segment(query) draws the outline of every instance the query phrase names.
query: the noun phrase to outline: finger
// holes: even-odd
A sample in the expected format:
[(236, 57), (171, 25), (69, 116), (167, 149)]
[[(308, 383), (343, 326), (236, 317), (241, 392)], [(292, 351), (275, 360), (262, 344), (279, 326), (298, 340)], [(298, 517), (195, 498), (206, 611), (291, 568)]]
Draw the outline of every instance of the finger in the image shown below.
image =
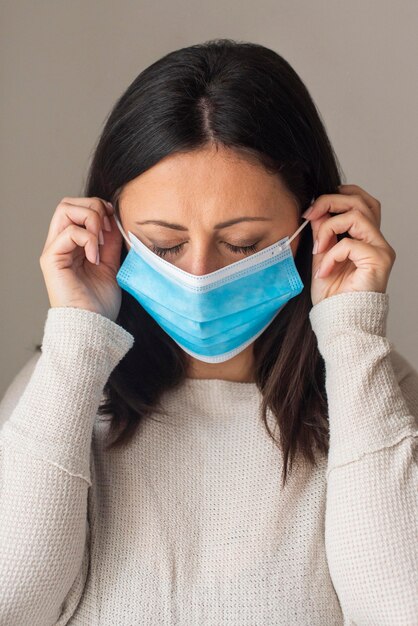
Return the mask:
[(348, 259), (352, 261), (358, 269), (363, 269), (380, 271), (389, 267), (393, 264), (393, 260), (392, 256), (388, 250), (382, 248), (378, 248), (362, 241), (345, 238), (341, 240), (323, 256), (320, 265), (320, 269), (318, 277), (323, 278), (332, 272), (336, 264), (346, 261)]
[(105, 245), (100, 248), (100, 261), (113, 268), (115, 272), (119, 269), (120, 261), (120, 255), (122, 244), (122, 236), (116, 224), (114, 214), (109, 219), (111, 230), (112, 231), (104, 233), (105, 241)]
[(79, 205), (68, 202), (73, 198), (64, 198), (59, 204), (51, 220), (45, 244), (47, 248), (55, 238), (66, 228), (72, 223), (75, 223), (91, 230), (98, 236), (100, 230), (104, 230), (106, 225), (104, 218), (107, 217), (107, 211), (104, 207), (103, 201), (96, 198), (80, 198), (81, 204)]
[(114, 208), (111, 202), (98, 197), (92, 196), (94, 197), (67, 197), (63, 198), (63, 201), (88, 208), (94, 208), (98, 207), (103, 206), (106, 212), (110, 215), (114, 213)]
[(72, 205), (80, 206), (94, 210), (98, 211), (103, 217), (112, 215), (114, 212), (114, 208), (111, 202), (95, 196), (91, 197), (66, 197), (62, 199), (62, 202)]
[(45, 247), (47, 247), (58, 237), (60, 233), (73, 224), (83, 227), (90, 232), (94, 234), (99, 240), (99, 234), (101, 230), (103, 232), (101, 217), (96, 211), (76, 206), (64, 205), (55, 213), (51, 222)]
[(328, 250), (330, 245), (334, 245), (336, 235), (347, 232), (353, 238), (375, 246), (380, 246), (384, 247), (387, 243), (380, 231), (372, 221), (365, 215), (357, 209), (352, 209), (345, 213), (330, 217), (321, 223), (316, 234), (318, 245), (316, 253), (319, 254)]
[(360, 186), (353, 184), (343, 184), (338, 186), (342, 193), (350, 195), (351, 194), (358, 195), (362, 196), (364, 200), (371, 210), (375, 216), (378, 225), (380, 228), (381, 216), (381, 204), (379, 200), (374, 197)]
[(58, 261), (64, 262), (64, 266), (71, 266), (73, 259), (73, 252), (78, 247), (84, 247), (85, 254), (89, 261), (95, 264), (99, 247), (98, 239), (94, 233), (90, 232), (83, 228), (72, 224), (59, 234), (46, 251), (46, 254), (56, 256)]
[(315, 220), (329, 213), (343, 213), (352, 209), (356, 208), (370, 219), (377, 224), (377, 220), (375, 215), (361, 196), (355, 195), (331, 194), (325, 194), (318, 197), (313, 204), (311, 211), (307, 217), (310, 221)]
[[(315, 242), (318, 236), (318, 233), (320, 228), (323, 223), (330, 219), (329, 213), (317, 219), (311, 222), (312, 234), (313, 241), (315, 246)], [(336, 235), (335, 235), (333, 239), (331, 237), (330, 241), (330, 245), (334, 245), (338, 242)]]

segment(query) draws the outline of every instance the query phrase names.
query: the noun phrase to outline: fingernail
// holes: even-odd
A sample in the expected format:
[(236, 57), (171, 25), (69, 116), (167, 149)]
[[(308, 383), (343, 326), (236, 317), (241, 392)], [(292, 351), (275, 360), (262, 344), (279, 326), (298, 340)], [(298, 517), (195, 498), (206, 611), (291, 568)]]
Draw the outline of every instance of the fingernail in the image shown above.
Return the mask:
[(302, 217), (306, 218), (313, 212), (313, 208), (312, 206), (308, 208), (302, 215)]
[(108, 202), (110, 201), (105, 201), (107, 206), (108, 206), (109, 209), (113, 212), (114, 209), (112, 203)]
[(99, 250), (97, 252), (96, 261), (96, 265), (98, 265), (100, 261), (100, 257)]
[(111, 232), (111, 226), (109, 218), (106, 216), (104, 216), (104, 227), (106, 231)]
[(99, 245), (104, 245), (104, 238), (102, 230), (100, 228), (99, 233)]
[(320, 271), (321, 267), (322, 266), (319, 266), (314, 276), (314, 278), (318, 278), (319, 276)]
[(316, 239), (314, 244), (312, 253), (315, 254), (317, 253), (318, 249), (318, 240)]

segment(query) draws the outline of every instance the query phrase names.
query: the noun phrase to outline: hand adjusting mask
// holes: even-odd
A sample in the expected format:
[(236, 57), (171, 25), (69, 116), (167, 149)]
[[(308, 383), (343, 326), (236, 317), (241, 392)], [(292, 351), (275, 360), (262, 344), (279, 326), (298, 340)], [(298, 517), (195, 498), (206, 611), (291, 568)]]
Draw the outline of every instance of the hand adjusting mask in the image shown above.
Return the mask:
[(290, 238), (286, 237), (251, 255), (205, 275), (196, 275), (186, 272), (154, 253), (131, 232), (127, 238), (119, 219), (114, 215), (118, 227), (130, 248), (116, 276), (118, 285), (132, 295), (163, 329), (185, 352), (199, 360), (210, 363), (224, 362), (240, 353), (264, 331), (290, 299), (298, 295), (304, 287), (295, 264), (290, 243), (309, 222), (305, 221)]

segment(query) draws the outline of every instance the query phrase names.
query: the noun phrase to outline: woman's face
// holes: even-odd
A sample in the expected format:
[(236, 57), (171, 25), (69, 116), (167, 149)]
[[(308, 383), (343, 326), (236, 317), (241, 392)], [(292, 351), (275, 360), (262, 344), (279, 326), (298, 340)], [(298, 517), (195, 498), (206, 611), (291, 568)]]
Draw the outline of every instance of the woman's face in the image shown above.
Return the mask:
[[(211, 146), (194, 152), (172, 154), (124, 186), (119, 199), (120, 219), (125, 232), (131, 231), (150, 249), (183, 270), (195, 275), (207, 274), (239, 260), (272, 244), (286, 236), (291, 236), (301, 223), (297, 204), (277, 175), (270, 174), (260, 166), (250, 162), (233, 150), (220, 146)], [(294, 257), (299, 243), (299, 234), (290, 244)], [(164, 252), (159, 249), (174, 248)]]

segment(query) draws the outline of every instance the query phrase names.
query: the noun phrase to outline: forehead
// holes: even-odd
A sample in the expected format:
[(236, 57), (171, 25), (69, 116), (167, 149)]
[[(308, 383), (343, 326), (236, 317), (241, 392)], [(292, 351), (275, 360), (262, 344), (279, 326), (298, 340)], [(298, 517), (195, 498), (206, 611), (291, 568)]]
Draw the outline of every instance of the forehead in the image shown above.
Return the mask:
[(127, 183), (121, 191), (118, 204), (125, 217), (141, 217), (146, 220), (151, 214), (155, 217), (158, 210), (158, 218), (165, 219), (181, 214), (185, 216), (210, 215), (217, 219), (221, 216), (233, 217), (245, 214), (254, 215), (265, 215), (275, 211), (280, 207), (284, 210), (295, 207), (295, 200), (285, 186), (280, 176), (269, 172), (253, 158), (224, 147), (210, 147), (187, 152), (173, 154), (163, 159), (145, 172)]

